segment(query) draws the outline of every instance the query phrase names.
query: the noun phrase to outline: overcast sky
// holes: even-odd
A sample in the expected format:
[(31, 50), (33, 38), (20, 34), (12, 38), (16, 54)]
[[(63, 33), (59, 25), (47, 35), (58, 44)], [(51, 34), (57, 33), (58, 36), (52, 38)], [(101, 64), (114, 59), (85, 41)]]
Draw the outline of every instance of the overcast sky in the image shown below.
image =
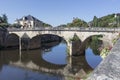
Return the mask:
[(52, 25), (55, 26), (62, 24), (65, 24), (72, 21), (73, 17), (77, 17), (88, 22), (92, 20), (94, 16), (101, 17), (109, 14), (116, 13), (120, 13), (120, 0), (0, 0), (0, 15), (5, 14), (8, 16), (9, 23), (13, 23), (16, 18), (18, 18), (18, 19), (22, 17), (30, 14), (31, 15), (37, 18), (42, 21)]

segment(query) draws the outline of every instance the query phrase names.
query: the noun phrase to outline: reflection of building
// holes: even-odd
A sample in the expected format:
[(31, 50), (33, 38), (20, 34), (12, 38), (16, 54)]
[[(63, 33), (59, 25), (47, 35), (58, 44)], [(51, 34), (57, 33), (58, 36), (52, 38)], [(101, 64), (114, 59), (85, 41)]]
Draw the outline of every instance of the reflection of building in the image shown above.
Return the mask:
[(30, 15), (26, 16), (25, 16), (20, 19), (14, 20), (16, 21), (13, 23), (18, 24), (22, 25), (22, 28), (28, 28), (39, 27), (43, 27), (43, 22), (34, 17)]

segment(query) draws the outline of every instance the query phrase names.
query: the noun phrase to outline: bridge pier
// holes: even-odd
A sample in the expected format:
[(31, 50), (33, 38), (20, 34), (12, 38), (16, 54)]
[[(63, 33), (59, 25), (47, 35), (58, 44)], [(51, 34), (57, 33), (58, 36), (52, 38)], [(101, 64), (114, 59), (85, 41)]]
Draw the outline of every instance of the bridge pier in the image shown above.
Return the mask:
[(67, 43), (67, 50), (68, 56), (72, 56), (72, 43), (68, 42), (70, 43)]
[(68, 44), (67, 49), (68, 47), (69, 56), (79, 56), (84, 54), (85, 53), (85, 49), (80, 47), (83, 46), (80, 44), (83, 44), (79, 41), (71, 41), (66, 44)]
[(19, 37), (19, 50), (20, 62), (21, 60), (21, 37)]
[(67, 52), (69, 56), (72, 56), (72, 43), (71, 42), (67, 42), (67, 48), (68, 52)]

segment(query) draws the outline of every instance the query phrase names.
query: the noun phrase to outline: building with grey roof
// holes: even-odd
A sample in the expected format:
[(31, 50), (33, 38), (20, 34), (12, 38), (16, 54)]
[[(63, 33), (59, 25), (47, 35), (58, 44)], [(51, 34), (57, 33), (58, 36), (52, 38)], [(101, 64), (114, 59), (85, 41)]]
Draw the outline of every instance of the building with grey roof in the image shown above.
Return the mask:
[(14, 23), (17, 24), (23, 25), (22, 26), (21, 28), (30, 28), (39, 27), (43, 27), (43, 25), (44, 23), (36, 18), (30, 15), (26, 16), (25, 16), (19, 19), (16, 19)]

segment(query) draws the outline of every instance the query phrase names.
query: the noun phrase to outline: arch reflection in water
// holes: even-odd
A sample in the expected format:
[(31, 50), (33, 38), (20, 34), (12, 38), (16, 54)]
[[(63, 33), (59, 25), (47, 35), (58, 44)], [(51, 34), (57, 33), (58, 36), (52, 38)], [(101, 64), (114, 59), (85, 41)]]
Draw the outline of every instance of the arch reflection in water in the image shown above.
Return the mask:
[(101, 56), (99, 55), (95, 55), (92, 50), (91, 48), (87, 48), (86, 51), (86, 60), (88, 63), (93, 69), (97, 67), (97, 66), (102, 60)]
[(57, 45), (57, 46), (52, 48), (52, 51), (46, 52), (45, 50), (42, 55), (43, 59), (51, 63), (58, 64), (67, 64), (66, 57), (67, 56), (66, 49), (66, 45), (61, 43), (62, 44)]
[[(65, 48), (66, 44), (62, 44), (64, 43), (57, 45), (59, 46), (53, 47), (51, 48), (54, 53), (57, 53), (54, 51), (54, 47), (56, 51), (57, 49), (57, 47), (62, 49), (60, 50), (65, 52), (62, 53), (60, 53), (65, 55), (64, 58), (64, 62), (59, 64), (56, 64), (56, 62), (51, 62), (46, 59), (44, 59), (46, 58), (42, 56), (45, 55), (43, 52), (43, 50), (37, 49), (38, 50), (22, 51), (21, 55), (20, 53), (19, 55), (19, 50), (1, 51), (0, 55), (1, 55), (0, 59), (1, 71), (2, 76), (0, 76), (0, 80), (2, 77), (2, 80), (6, 80), (5, 77), (6, 76), (10, 75), (11, 74), (16, 74), (16, 76), (20, 75), (17, 73), (22, 72), (26, 72), (27, 70), (27, 74), (22, 75), (21, 77), (23, 77), (26, 75), (31, 75), (29, 74), (35, 75), (31, 77), (39, 79), (37, 78), (39, 78), (42, 80), (47, 80), (44, 78), (42, 79), (40, 77), (40, 76), (42, 77), (46, 77), (49, 79), (54, 80), (61, 80), (61, 78), (64, 79), (59, 75), (63, 75), (65, 78), (69, 76), (75, 77), (73, 76), (77, 75), (82, 78), (83, 77), (85, 77), (88, 72), (92, 70), (91, 68), (86, 61), (85, 56), (73, 57), (67, 57), (66, 55)], [(7, 70), (10, 71), (7, 75), (6, 75), (3, 73)], [(38, 76), (35, 76), (36, 73), (33, 72), (35, 71), (39, 72), (39, 74), (37, 73)], [(64, 56), (58, 55), (52, 55), (55, 56), (62, 57)], [(10, 80), (17, 80), (15, 79), (11, 78)], [(14, 72), (14, 70), (17, 70), (17, 72)], [(21, 80), (25, 80), (22, 78), (21, 78)], [(46, 73), (48, 74), (50, 75), (46, 75)], [(49, 53), (52, 54), (52, 53), (53, 52)], [(41, 76), (41, 73), (43, 75)], [(15, 66), (13, 67), (10, 66)], [(57, 75), (54, 74), (59, 74)], [(54, 61), (56, 61), (55, 59)], [(16, 79), (18, 80), (20, 79)], [(65, 62), (67, 63), (64, 63)]]

